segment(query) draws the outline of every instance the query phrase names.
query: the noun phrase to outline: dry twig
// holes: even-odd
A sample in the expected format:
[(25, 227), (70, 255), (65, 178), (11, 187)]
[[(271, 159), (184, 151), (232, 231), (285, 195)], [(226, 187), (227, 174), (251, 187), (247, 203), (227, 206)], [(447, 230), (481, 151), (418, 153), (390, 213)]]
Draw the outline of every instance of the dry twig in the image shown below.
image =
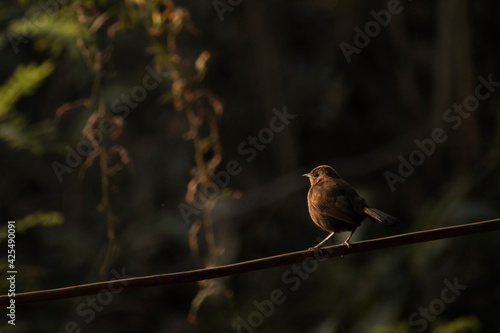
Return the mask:
[[(124, 289), (134, 289), (157, 286), (162, 286), (211, 279), (297, 263), (318, 254), (313, 250), (305, 250), (223, 266), (169, 274), (165, 274), (108, 281), (48, 290), (29, 292), (16, 294), (15, 299), (16, 305), (46, 301), (95, 294), (104, 289), (109, 288), (110, 283), (122, 285)], [(322, 257), (335, 257), (364, 252), (442, 239), (491, 231), (500, 230), (500, 218), (486, 221), (409, 233), (388, 237), (351, 243), (349, 248), (344, 245), (337, 245), (323, 248)], [(6, 294), (0, 297), (0, 306), (8, 306), (10, 299)]]

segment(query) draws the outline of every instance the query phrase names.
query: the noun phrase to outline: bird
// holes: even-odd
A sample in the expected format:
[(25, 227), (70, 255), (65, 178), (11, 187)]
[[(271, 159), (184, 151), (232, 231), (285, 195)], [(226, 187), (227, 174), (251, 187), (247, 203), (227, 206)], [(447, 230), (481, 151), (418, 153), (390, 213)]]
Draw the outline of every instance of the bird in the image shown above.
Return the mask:
[(311, 217), (313, 221), (317, 226), (330, 233), (326, 238), (317, 245), (310, 249), (317, 249), (336, 233), (347, 231), (351, 232), (343, 244), (349, 247), (349, 242), (354, 232), (366, 217), (373, 221), (393, 226), (400, 222), (398, 219), (377, 209), (370, 207), (364, 198), (360, 196), (352, 186), (338, 175), (335, 169), (327, 165), (320, 165), (308, 173), (301, 175), (309, 178), (311, 185), (307, 195), (308, 209)]

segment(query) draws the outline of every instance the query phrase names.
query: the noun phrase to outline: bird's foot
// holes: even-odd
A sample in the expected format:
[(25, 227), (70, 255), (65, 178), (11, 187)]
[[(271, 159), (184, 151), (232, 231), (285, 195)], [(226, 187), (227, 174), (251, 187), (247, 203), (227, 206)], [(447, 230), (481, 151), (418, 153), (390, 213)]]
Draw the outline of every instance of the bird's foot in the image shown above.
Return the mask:
[(318, 251), (319, 255), (322, 256), (323, 254), (323, 249), (319, 246), (314, 246), (316, 247), (311, 247), (307, 250), (312, 251)]

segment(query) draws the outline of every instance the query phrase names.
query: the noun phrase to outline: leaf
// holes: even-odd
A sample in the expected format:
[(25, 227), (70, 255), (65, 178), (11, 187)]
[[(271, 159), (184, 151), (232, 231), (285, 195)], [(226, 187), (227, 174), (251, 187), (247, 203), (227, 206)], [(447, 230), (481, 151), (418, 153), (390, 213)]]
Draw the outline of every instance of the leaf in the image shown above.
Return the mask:
[[(16, 221), (15, 225), (16, 227), (16, 233), (23, 233), (27, 230), (33, 228), (37, 226), (42, 226), (46, 227), (57, 226), (63, 224), (64, 218), (62, 213), (58, 211), (50, 211), (38, 210)], [(0, 242), (4, 241), (7, 237), (7, 225), (3, 225), (1, 229), (0, 234)]]
[(35, 63), (31, 63), (27, 65), (21, 65), (17, 67), (12, 75), (5, 84), (0, 87), (0, 119), (4, 118), (7, 113), (23, 95), (31, 95), (52, 72), (54, 68), (53, 63), (49, 60), (44, 61), (40, 66)]
[(72, 55), (76, 55), (77, 44), (80, 39), (87, 40), (93, 37), (88, 22), (83, 22), (91, 19), (82, 14), (75, 19), (75, 14), (71, 7), (65, 7), (54, 13), (45, 12), (43, 15), (36, 11), (30, 12), (24, 17), (17, 20), (13, 20), (9, 27), (9, 31), (25, 38), (34, 38), (35, 44), (35, 48), (40, 51), (49, 50), (55, 56), (59, 55), (64, 48), (68, 49)]
[(36, 155), (40, 155), (47, 151), (58, 153), (64, 151), (64, 150), (61, 144), (55, 142), (55, 125), (50, 121), (44, 121), (34, 124), (28, 124), (25, 118), (20, 115), (14, 114), (4, 121), (0, 121), (0, 139), (8, 144), (12, 149), (17, 150), (27, 149)]

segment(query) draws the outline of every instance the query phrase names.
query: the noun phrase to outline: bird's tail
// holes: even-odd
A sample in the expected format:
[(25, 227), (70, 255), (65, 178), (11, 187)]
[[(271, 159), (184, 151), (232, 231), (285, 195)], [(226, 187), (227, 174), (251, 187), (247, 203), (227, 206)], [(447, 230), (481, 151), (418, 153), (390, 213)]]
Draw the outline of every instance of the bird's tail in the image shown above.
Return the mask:
[(398, 219), (388, 214), (374, 208), (369, 207), (365, 207), (363, 211), (372, 221), (390, 225), (392, 226), (400, 222)]

